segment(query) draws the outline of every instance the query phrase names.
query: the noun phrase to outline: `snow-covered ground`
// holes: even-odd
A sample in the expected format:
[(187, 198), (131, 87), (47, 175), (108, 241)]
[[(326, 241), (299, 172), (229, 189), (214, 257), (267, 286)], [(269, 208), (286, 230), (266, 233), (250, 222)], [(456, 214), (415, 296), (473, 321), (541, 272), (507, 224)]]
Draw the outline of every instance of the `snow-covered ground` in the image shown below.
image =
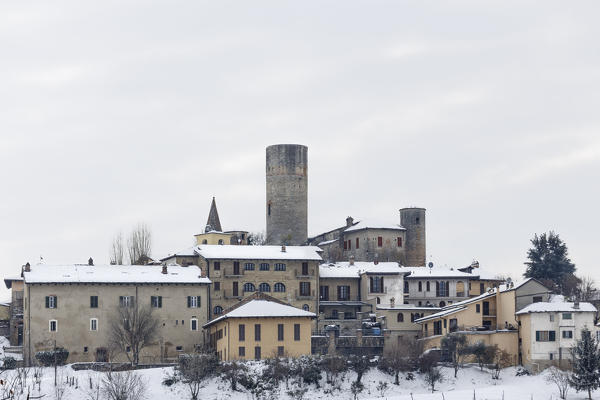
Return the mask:
[[(407, 381), (402, 374), (399, 387), (393, 384), (393, 378), (376, 369), (371, 370), (361, 379), (365, 386), (364, 392), (359, 395), (358, 399), (421, 400), (472, 400), (474, 391), (477, 400), (539, 400), (559, 399), (556, 387), (546, 382), (544, 373), (536, 376), (515, 376), (516, 368), (509, 368), (503, 371), (499, 380), (493, 380), (488, 372), (480, 370), (476, 367), (468, 367), (459, 371), (458, 378), (454, 379), (452, 369), (443, 368), (444, 380), (433, 394), (429, 391), (422, 377), (415, 373), (415, 380)], [(173, 374), (173, 368), (158, 368), (137, 371), (144, 381), (147, 388), (147, 399), (169, 400), (190, 399), (187, 386), (180, 382), (168, 388), (161, 383), (166, 377)], [(104, 374), (90, 371), (74, 371), (69, 365), (58, 369), (58, 379), (65, 391), (62, 400), (73, 400), (89, 398), (90, 377), (93, 385), (100, 382)], [(252, 399), (251, 394), (245, 391), (231, 392), (229, 383), (215, 377), (202, 389), (199, 398), (206, 400), (243, 400)], [(313, 385), (304, 399), (351, 399), (350, 384), (355, 377), (355, 373), (347, 373), (340, 391), (325, 393), (329, 386), (322, 379), (322, 388), (316, 389)], [(34, 370), (30, 369), (28, 380), (28, 386), (32, 396), (44, 395), (44, 399), (56, 399), (54, 384), (54, 372), (52, 368), (43, 368), (40, 390), (32, 387)], [(280, 391), (274, 394), (273, 399), (289, 399), (283, 382)], [(567, 398), (573, 400), (586, 398), (586, 394), (571, 390)], [(382, 398), (376, 388), (380, 382), (387, 382), (388, 389)], [(4, 371), (0, 378), (8, 381), (13, 371)], [(70, 386), (64, 384), (68, 378), (74, 378), (76, 385)], [(25, 398), (27, 394), (26, 390), (21, 398)]]

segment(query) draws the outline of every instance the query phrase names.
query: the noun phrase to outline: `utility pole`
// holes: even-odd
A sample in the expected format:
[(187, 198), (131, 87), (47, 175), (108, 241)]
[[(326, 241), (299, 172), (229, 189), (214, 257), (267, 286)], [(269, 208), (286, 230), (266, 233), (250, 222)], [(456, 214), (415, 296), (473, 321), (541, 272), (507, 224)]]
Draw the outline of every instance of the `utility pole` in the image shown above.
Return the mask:
[(55, 388), (57, 385), (57, 365), (56, 344), (56, 340), (54, 340), (54, 347), (53, 351), (54, 361), (54, 382)]

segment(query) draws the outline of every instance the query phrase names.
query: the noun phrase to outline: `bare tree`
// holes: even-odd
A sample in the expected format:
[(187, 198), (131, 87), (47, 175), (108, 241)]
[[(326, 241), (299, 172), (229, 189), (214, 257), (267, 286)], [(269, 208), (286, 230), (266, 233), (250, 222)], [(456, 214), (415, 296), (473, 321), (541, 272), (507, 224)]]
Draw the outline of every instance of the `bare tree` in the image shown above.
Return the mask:
[[(123, 301), (109, 321), (109, 330), (108, 339), (110, 347), (126, 354), (130, 362), (134, 365), (138, 365), (140, 351), (146, 346), (153, 341), (157, 333), (159, 324), (159, 320), (153, 316), (152, 309), (148, 306), (139, 306), (133, 301)], [(126, 298), (131, 300), (133, 298)]]
[(580, 278), (577, 286), (575, 296), (578, 301), (587, 302), (594, 300), (594, 296), (596, 291), (594, 280), (588, 276)]
[(252, 232), (248, 233), (247, 240), (248, 244), (251, 245), (265, 245), (266, 243), (265, 233), (262, 231), (260, 232)]
[(504, 350), (500, 349), (496, 344), (495, 347), (493, 359), (493, 367), (491, 372), (492, 376), (492, 379), (499, 379), (500, 374), (501, 370), (511, 365), (512, 363), (512, 358), (510, 354)]
[(197, 400), (201, 388), (205, 386), (206, 380), (217, 372), (218, 361), (215, 355), (211, 354), (189, 354), (181, 357), (179, 361), (179, 371), (183, 379), (183, 382), (187, 384), (190, 391), (191, 399), (193, 400)]
[(425, 373), (424, 379), (425, 381), (431, 389), (433, 394), (434, 390), (435, 392), (435, 387), (436, 383), (441, 382), (443, 379), (443, 375), (440, 370), (436, 365), (433, 365), (429, 367)]
[(554, 366), (549, 369), (549, 372), (545, 379), (548, 383), (554, 383), (557, 387), (559, 391), (559, 397), (562, 399), (566, 399), (567, 394), (570, 386), (569, 379), (569, 372), (562, 370), (555, 366)]
[(127, 247), (130, 263), (133, 265), (145, 265), (150, 259), (152, 239), (151, 231), (147, 225), (143, 223), (139, 223), (132, 231), (127, 241)]
[(120, 231), (113, 239), (111, 246), (110, 255), (110, 263), (113, 265), (122, 265), (124, 260), (124, 252), (125, 250), (124, 245), (123, 236)]
[(139, 400), (144, 399), (147, 388), (146, 382), (136, 373), (131, 371), (123, 372), (115, 372), (109, 371), (104, 378), (102, 382), (102, 391), (106, 398), (110, 400)]

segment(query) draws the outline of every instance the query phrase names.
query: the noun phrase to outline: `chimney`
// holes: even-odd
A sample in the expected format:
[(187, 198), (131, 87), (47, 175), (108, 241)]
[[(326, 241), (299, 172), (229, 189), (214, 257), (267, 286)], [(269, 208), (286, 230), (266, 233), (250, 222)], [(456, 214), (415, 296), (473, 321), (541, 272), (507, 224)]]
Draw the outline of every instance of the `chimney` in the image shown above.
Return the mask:
[(579, 306), (579, 302), (580, 301), (576, 300), (573, 305), (573, 309), (579, 309), (580, 305)]
[(390, 304), (391, 308), (394, 308), (395, 306), (395, 299), (393, 296), (390, 300)]
[(94, 264), (93, 259), (91, 256), (88, 261), (88, 265), (91, 266), (95, 265)]
[(377, 253), (375, 254), (374, 263), (376, 265), (378, 265), (379, 261), (378, 259), (378, 255)]
[(28, 262), (27, 262), (24, 267), (24, 271), (26, 272), (30, 272), (31, 271), (30, 267), (30, 263)]
[(354, 264), (355, 259), (354, 256), (350, 256), (349, 259), (349, 265), (351, 266), (355, 265)]
[(162, 268), (162, 274), (168, 274), (167, 266), (165, 265), (163, 265)]
[(349, 215), (346, 219), (346, 227), (350, 227), (353, 226), (353, 222), (354, 222), (353, 218), (350, 216)]
[(286, 246), (284, 243), (281, 247), (281, 252), (286, 252)]

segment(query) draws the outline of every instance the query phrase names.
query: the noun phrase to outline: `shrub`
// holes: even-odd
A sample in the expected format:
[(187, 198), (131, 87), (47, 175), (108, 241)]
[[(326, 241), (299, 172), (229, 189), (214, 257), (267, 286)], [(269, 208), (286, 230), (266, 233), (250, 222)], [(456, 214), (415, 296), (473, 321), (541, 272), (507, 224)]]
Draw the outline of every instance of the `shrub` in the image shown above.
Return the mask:
[(69, 351), (61, 347), (52, 350), (46, 351), (42, 351), (35, 353), (35, 357), (38, 362), (42, 365), (46, 367), (57, 365), (64, 365), (67, 360), (69, 355)]
[(9, 356), (4, 358), (4, 362), (3, 367), (5, 370), (14, 369), (16, 368), (17, 364), (17, 362), (15, 358)]

